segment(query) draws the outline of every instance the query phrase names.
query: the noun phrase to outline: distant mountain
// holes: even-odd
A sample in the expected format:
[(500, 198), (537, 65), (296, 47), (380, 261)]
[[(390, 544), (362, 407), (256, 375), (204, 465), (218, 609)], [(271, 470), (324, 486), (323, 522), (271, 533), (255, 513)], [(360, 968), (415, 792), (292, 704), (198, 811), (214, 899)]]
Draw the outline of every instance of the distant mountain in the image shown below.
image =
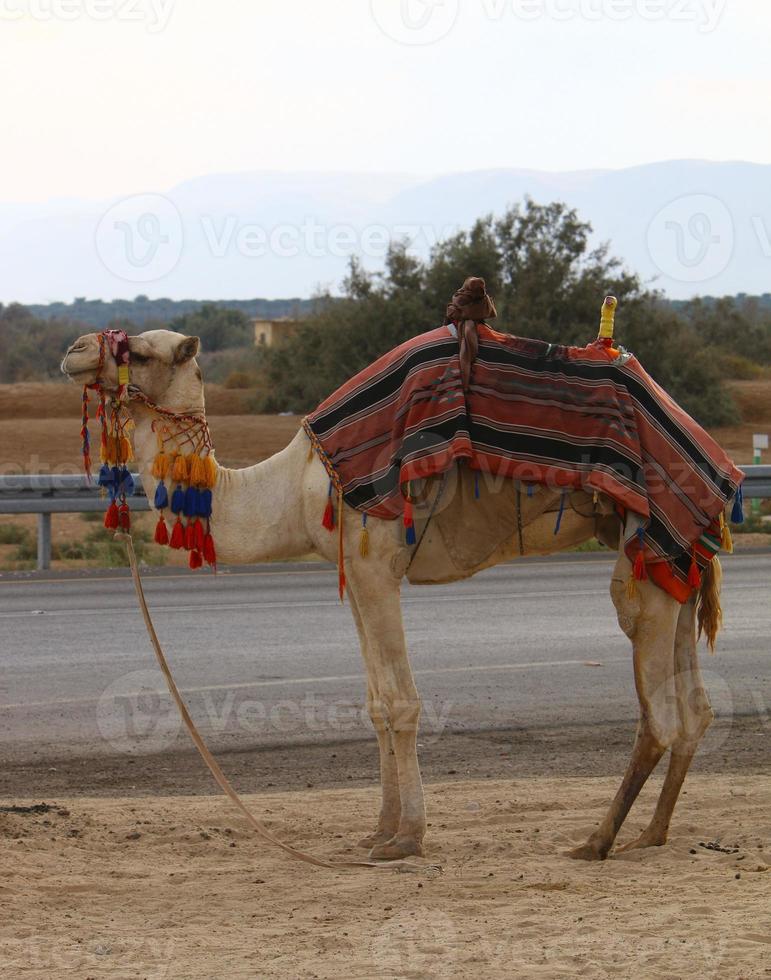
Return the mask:
[(607, 241), (629, 269), (673, 297), (768, 292), (771, 268), (771, 166), (738, 162), (683, 161), (657, 163), (625, 169), (550, 173), (525, 170), (482, 170), (427, 179), (397, 174), (252, 173), (212, 175), (189, 180), (161, 194), (145, 194), (107, 201), (59, 200), (43, 205), (0, 205), (0, 300), (43, 303), (80, 296), (129, 297), (137, 294), (181, 300), (187, 297), (311, 296), (319, 287), (336, 288), (344, 275), (349, 254), (358, 254), (370, 270), (380, 267), (388, 239), (410, 237), (418, 254), (426, 255), (434, 243), (489, 212), (498, 213), (527, 195), (540, 203), (562, 199), (594, 225), (596, 242)]

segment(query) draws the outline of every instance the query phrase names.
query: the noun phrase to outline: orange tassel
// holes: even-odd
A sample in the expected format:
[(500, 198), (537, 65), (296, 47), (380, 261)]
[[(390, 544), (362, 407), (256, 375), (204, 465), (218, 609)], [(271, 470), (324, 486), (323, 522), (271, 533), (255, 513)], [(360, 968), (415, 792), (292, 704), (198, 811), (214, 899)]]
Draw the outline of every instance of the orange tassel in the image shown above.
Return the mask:
[(190, 456), (190, 471), (189, 480), (190, 484), (199, 487), (205, 487), (207, 478), (206, 469), (202, 459), (196, 452)]
[(189, 468), (187, 458), (181, 454), (177, 453), (174, 458), (172, 469), (172, 480), (176, 483), (187, 483), (189, 478)]
[(637, 554), (634, 562), (633, 571), (634, 578), (638, 581), (646, 580), (648, 576), (643, 554), (641, 549)]
[(339, 588), (339, 597), (341, 602), (344, 601), (344, 596), (346, 585), (346, 579), (344, 567), (344, 525), (343, 502), (343, 492), (341, 488), (338, 491), (338, 521), (339, 525), (338, 546), (338, 566)]
[(125, 437), (121, 437), (120, 441), (121, 461), (124, 463), (129, 462), (133, 460), (133, 452), (130, 440)]
[(119, 512), (117, 503), (113, 500), (105, 513), (104, 522), (104, 528), (111, 530), (116, 530), (119, 526)]
[(167, 545), (169, 542), (168, 530), (162, 514), (159, 518), (155, 529), (154, 538), (155, 543), (162, 545)]
[(215, 486), (217, 478), (217, 465), (211, 452), (210, 452), (203, 458), (203, 463), (205, 471), (205, 486), (211, 489)]
[(180, 549), (184, 547), (184, 537), (185, 539), (184, 529), (179, 516), (178, 516), (173, 528), (169, 544), (172, 549)]
[(202, 557), (200, 551), (196, 550), (191, 550), (189, 557), (189, 567), (192, 569), (196, 569), (201, 567), (202, 563)]
[(161, 450), (156, 456), (153, 462), (152, 474), (155, 479), (162, 482), (168, 475), (170, 464), (170, 456)]

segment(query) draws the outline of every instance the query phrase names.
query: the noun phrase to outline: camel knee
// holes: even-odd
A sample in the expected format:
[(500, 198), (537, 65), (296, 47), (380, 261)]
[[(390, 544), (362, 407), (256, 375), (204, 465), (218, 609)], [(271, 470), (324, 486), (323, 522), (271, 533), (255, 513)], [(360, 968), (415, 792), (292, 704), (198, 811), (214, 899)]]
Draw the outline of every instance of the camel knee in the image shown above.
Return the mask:
[(634, 639), (642, 608), (640, 597), (638, 589), (631, 597), (628, 592), (627, 582), (614, 575), (610, 585), (610, 593), (616, 612), (619, 625), (622, 630), (630, 640)]

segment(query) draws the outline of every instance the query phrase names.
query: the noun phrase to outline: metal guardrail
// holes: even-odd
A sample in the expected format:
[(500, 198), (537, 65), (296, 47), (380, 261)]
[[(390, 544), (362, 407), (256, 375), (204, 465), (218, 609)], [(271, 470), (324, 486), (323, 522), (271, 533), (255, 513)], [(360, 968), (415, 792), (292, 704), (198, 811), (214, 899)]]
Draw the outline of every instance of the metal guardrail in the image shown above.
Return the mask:
[[(42, 474), (34, 475), (0, 476), (0, 514), (25, 514), (34, 513), (38, 515), (37, 560), (38, 569), (50, 568), (51, 548), (51, 514), (58, 513), (93, 512), (105, 510), (105, 501), (95, 484), (89, 483), (83, 475), (71, 475)], [(741, 467), (746, 476), (743, 486), (744, 499), (760, 499), (771, 498), (771, 465), (750, 465)], [(141, 477), (134, 473), (135, 491), (131, 498), (132, 510), (146, 511), (151, 508), (142, 487)]]

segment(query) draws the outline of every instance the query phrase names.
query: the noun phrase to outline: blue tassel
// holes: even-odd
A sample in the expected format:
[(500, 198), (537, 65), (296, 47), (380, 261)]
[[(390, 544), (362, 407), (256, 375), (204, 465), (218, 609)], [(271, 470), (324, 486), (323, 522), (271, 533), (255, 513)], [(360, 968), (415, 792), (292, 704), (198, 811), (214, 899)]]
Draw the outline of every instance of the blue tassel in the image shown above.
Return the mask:
[(120, 489), (122, 493), (128, 496), (132, 495), (135, 489), (135, 485), (133, 477), (127, 468), (124, 465), (121, 469)]
[(198, 510), (198, 516), (205, 518), (210, 518), (212, 514), (212, 492), (209, 488), (199, 491)]
[(189, 486), (184, 494), (183, 514), (187, 517), (193, 517), (197, 516), (199, 507), (199, 496), (198, 491), (194, 486)]
[(414, 524), (410, 524), (406, 529), (405, 539), (407, 545), (416, 545), (416, 534)]
[(559, 509), (553, 534), (557, 535), (560, 529), (562, 517), (564, 511), (566, 495), (566, 491), (563, 491), (561, 495)]
[(114, 484), (112, 470), (108, 464), (104, 463), (100, 468), (97, 480), (98, 485), (106, 488), (111, 486)]
[(534, 488), (533, 484), (528, 484), (527, 487), (527, 497), (532, 497), (534, 492)]
[(172, 495), (171, 502), (171, 509), (174, 514), (180, 514), (184, 508), (185, 495), (180, 484), (178, 484)]
[(638, 539), (638, 544), (640, 549), (644, 549), (644, 542), (645, 530), (643, 526), (637, 528), (636, 534)]
[(478, 500), (480, 496), (479, 475), (478, 472), (475, 472), (474, 481), (474, 498)]
[(159, 482), (156, 488), (154, 499), (154, 507), (159, 510), (168, 507), (168, 494), (166, 486), (163, 482)]
[(742, 486), (740, 485), (737, 489), (734, 499), (731, 515), (731, 522), (735, 524), (739, 524), (744, 522), (743, 502), (743, 495)]

